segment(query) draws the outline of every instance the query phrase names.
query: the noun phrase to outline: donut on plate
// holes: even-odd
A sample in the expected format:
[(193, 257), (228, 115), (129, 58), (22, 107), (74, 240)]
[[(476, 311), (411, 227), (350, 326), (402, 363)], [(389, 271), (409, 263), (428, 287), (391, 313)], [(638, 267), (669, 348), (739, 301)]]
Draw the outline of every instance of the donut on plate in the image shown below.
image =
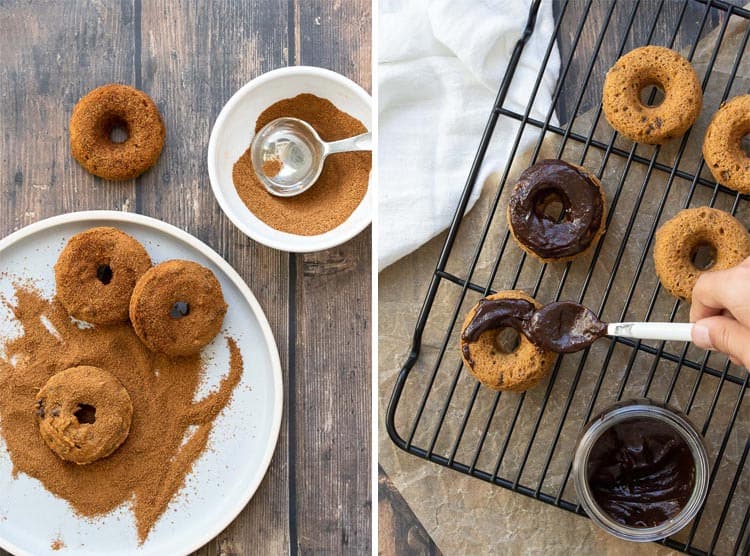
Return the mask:
[(130, 318), (136, 333), (148, 348), (171, 357), (189, 356), (199, 353), (220, 331), (227, 308), (219, 281), (209, 269), (191, 261), (171, 260), (156, 265), (143, 275), (136, 285), (130, 304)]
[(106, 325), (128, 320), (130, 298), (137, 281), (151, 266), (150, 257), (141, 244), (126, 233), (111, 227), (96, 227), (77, 234), (70, 238), (55, 264), (56, 296), (68, 312), (75, 318), (94, 324)]
[[(702, 89), (696, 73), (688, 60), (673, 50), (659, 46), (644, 46), (631, 51), (620, 58), (607, 72), (603, 90), (602, 107), (607, 120), (613, 128), (633, 141), (650, 144), (662, 144), (685, 133), (694, 123), (702, 108)], [(652, 106), (645, 104), (641, 99), (642, 90), (651, 86), (658, 86), (664, 93), (664, 99), (660, 104)]]
[(68, 369), (53, 375), (39, 392), (36, 399), (35, 414), (41, 436), (50, 449), (62, 459), (81, 465), (88, 464), (112, 454), (127, 438), (132, 421), (133, 405), (127, 390), (113, 374), (100, 368), (91, 366), (81, 366)]
[[(80, 99), (73, 110), (69, 125), (70, 142), (72, 155), (88, 172), (107, 180), (128, 180), (136, 178), (155, 164), (163, 148), (165, 136), (165, 127), (157, 106), (147, 94), (127, 85), (109, 84), (95, 89)], [(121, 143), (112, 140), (112, 134), (115, 129), (121, 129), (127, 137)]]
[(665, 289), (679, 299), (690, 301), (694, 285), (701, 274), (708, 271), (724, 270), (737, 265), (750, 255), (750, 237), (745, 226), (730, 214), (710, 207), (699, 207), (683, 210), (660, 227), (656, 232), (654, 250), (654, 259), (656, 273)]

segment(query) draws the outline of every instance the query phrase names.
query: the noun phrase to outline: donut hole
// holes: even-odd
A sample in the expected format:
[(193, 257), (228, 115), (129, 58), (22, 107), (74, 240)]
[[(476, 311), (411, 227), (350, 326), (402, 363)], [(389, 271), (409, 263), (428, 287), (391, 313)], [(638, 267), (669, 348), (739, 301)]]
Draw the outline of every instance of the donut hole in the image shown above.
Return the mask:
[(569, 207), (566, 199), (556, 190), (551, 190), (547, 189), (539, 192), (534, 199), (534, 210), (538, 217), (554, 222), (559, 223), (564, 219)]
[(746, 157), (750, 158), (750, 132), (741, 137), (740, 142), (740, 149)]
[(126, 121), (122, 118), (118, 116), (112, 116), (105, 124), (105, 134), (113, 144), (120, 144), (126, 142), (129, 136), (129, 127)]
[(690, 259), (693, 266), (699, 270), (708, 270), (715, 265), (717, 254), (717, 249), (713, 244), (704, 241), (695, 245), (691, 250)]
[(665, 98), (665, 92), (659, 83), (648, 83), (641, 88), (639, 94), (639, 98), (642, 105), (649, 108), (654, 108), (660, 106), (663, 102)]
[(128, 137), (127, 130), (123, 127), (117, 126), (113, 127), (109, 134), (110, 140), (114, 143), (122, 143), (126, 141)]
[(102, 284), (107, 285), (110, 283), (113, 277), (113, 272), (111, 268), (108, 264), (102, 264), (97, 267), (97, 278)]
[(186, 316), (190, 314), (190, 306), (188, 302), (182, 301), (176, 301), (172, 306), (169, 313), (172, 319), (179, 319)]
[(502, 327), (496, 333), (494, 339), (494, 346), (497, 351), (504, 354), (510, 354), (517, 350), (521, 341), (519, 332), (511, 327)]
[(76, 418), (80, 424), (91, 424), (95, 423), (96, 419), (96, 409), (94, 406), (86, 404), (80, 404), (76, 410), (73, 414)]

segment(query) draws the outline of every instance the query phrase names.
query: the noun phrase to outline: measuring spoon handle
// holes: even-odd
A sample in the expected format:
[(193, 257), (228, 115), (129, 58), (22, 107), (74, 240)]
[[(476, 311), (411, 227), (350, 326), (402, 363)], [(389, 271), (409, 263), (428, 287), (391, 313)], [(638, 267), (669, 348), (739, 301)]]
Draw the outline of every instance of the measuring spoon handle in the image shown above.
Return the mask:
[(366, 133), (345, 139), (328, 143), (326, 143), (326, 150), (325, 155), (333, 154), (342, 152), (361, 151), (368, 151), (372, 150), (372, 139), (371, 132), (366, 132)]
[(610, 323), (607, 327), (607, 335), (653, 340), (668, 340), (690, 342), (691, 338), (692, 323), (650, 322), (629, 322), (625, 323)]

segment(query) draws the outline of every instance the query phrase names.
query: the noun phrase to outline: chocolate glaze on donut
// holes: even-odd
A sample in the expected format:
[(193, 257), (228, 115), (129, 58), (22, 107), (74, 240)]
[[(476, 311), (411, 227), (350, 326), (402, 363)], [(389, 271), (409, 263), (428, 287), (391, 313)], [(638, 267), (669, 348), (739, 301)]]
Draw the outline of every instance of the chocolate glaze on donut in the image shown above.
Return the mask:
[(510, 327), (523, 334), (534, 344), (543, 349), (560, 353), (568, 353), (581, 350), (590, 345), (597, 339), (606, 335), (607, 325), (601, 321), (587, 308), (579, 304), (567, 301), (551, 303), (537, 310), (532, 303), (524, 299), (485, 299), (480, 300), (473, 317), (462, 333), (462, 351), (467, 361), (473, 365), (469, 350), (470, 343), (474, 342), (487, 330)]
[[(508, 211), (509, 218), (513, 233), (519, 241), (543, 259), (556, 259), (573, 256), (587, 249), (600, 230), (604, 211), (604, 205), (600, 188), (586, 172), (562, 160), (550, 159), (540, 161), (523, 172), (511, 195)], [(563, 208), (561, 217), (558, 222), (543, 212), (550, 197), (556, 197), (562, 202)]]

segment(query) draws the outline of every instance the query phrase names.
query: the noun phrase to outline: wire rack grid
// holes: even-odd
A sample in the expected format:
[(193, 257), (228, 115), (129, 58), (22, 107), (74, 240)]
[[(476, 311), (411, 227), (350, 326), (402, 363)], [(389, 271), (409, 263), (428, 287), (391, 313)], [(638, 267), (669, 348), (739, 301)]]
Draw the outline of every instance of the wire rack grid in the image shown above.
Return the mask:
[[(627, 397), (648, 397), (666, 402), (685, 412), (704, 435), (712, 463), (709, 497), (694, 522), (663, 545), (691, 554), (748, 554), (750, 513), (749, 412), (745, 401), (749, 374), (721, 355), (674, 342), (649, 342), (618, 338), (598, 342), (581, 353), (559, 356), (547, 382), (521, 395), (486, 390), (463, 367), (457, 347), (461, 318), (479, 298), (501, 289), (523, 289), (543, 302), (570, 298), (594, 308), (604, 320), (686, 320), (689, 307), (668, 295), (655, 278), (651, 253), (654, 235), (660, 224), (684, 207), (707, 205), (727, 210), (747, 224), (750, 220), (750, 199), (716, 184), (699, 153), (706, 119), (726, 99), (749, 92), (750, 61), (746, 55), (750, 33), (750, 11), (720, 1), (700, 0), (607, 1), (603, 18), (591, 17), (593, 0), (564, 0), (555, 8), (555, 26), (524, 112), (506, 107), (506, 100), (525, 45), (535, 30), (540, 1), (533, 1), (525, 30), (514, 49), (417, 320), (411, 350), (395, 384), (386, 415), (386, 427), (391, 438), (403, 451), (583, 516), (571, 481), (572, 455), (579, 430), (597, 411)], [(512, 244), (504, 216), (508, 193), (519, 171), (543, 157), (564, 159), (588, 167), (602, 180), (608, 199), (607, 232), (588, 256), (564, 265), (541, 265)], [(600, 103), (602, 76), (620, 55), (641, 44), (660, 44), (683, 51), (702, 78), (705, 117), (680, 139), (667, 146), (637, 145), (619, 136), (603, 121)], [(469, 213), (465, 211), (499, 122), (506, 134), (510, 120), (516, 133), (508, 161), (490, 194)], [(550, 108), (541, 111), (535, 106), (545, 71), (563, 33), (568, 33), (570, 46), (560, 51), (561, 65)], [(585, 60), (576, 50), (583, 37), (593, 37), (594, 48)], [(530, 154), (521, 152), (522, 138), (536, 138)], [(556, 124), (555, 114), (566, 110), (572, 115), (565, 124)], [(677, 23), (670, 28), (662, 22), (669, 10)], [(678, 40), (688, 29), (691, 37), (683, 46)], [(659, 92), (654, 87), (646, 93), (651, 103)], [(601, 46), (617, 44), (609, 54)]]

